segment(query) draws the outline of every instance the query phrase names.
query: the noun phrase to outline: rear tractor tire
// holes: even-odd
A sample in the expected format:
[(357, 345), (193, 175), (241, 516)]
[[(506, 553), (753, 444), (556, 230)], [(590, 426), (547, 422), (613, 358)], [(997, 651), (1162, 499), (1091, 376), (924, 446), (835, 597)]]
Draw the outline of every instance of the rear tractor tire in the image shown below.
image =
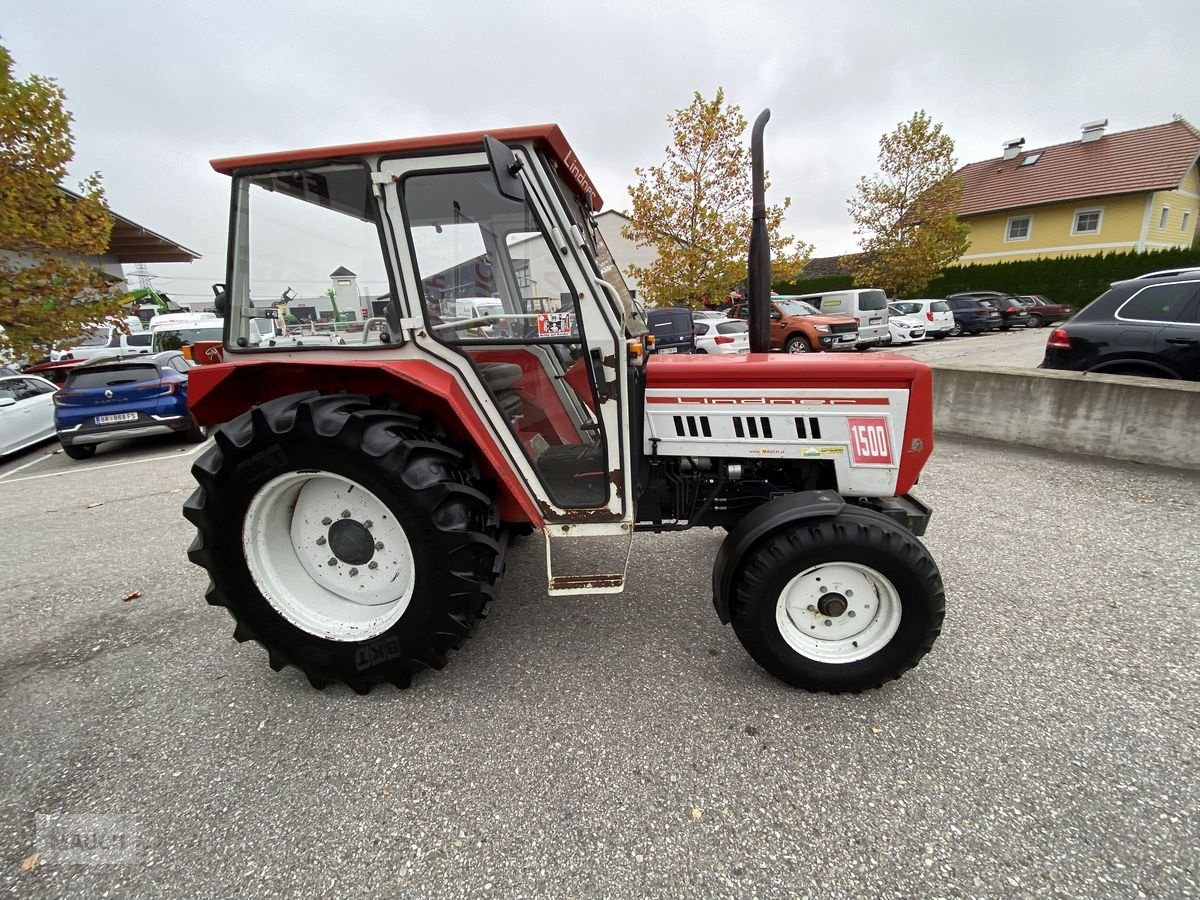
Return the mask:
[(743, 556), (730, 605), (734, 632), (750, 655), (767, 671), (791, 685), (811, 691), (855, 692), (878, 687), (917, 665), (940, 633), (945, 611), (944, 588), (936, 564), (921, 542), (902, 526), (879, 513), (859, 507), (847, 507), (834, 516), (802, 521), (766, 536)]
[(282, 397), (258, 407), (216, 430), (214, 446), (198, 458), (191, 471), (199, 484), (183, 511), (199, 532), (187, 555), (210, 574), (207, 602), (227, 608), (236, 622), (234, 638), (260, 642), (276, 672), (289, 664), (301, 669), (314, 688), (341, 681), (360, 694), (385, 681), (404, 689), (419, 669), (444, 667), (448, 651), (459, 648), (492, 601), (504, 560), (495, 503), (484, 491), (470, 460), (448, 445), (436, 425), (357, 395), (320, 395), (313, 392)]

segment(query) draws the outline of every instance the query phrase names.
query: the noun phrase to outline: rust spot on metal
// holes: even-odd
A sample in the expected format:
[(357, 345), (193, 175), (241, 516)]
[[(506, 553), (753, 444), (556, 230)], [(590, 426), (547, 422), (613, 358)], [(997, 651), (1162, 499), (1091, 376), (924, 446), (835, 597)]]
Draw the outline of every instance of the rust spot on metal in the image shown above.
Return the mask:
[(617, 358), (615, 354), (602, 358), (602, 365), (613, 369), (617, 369)]

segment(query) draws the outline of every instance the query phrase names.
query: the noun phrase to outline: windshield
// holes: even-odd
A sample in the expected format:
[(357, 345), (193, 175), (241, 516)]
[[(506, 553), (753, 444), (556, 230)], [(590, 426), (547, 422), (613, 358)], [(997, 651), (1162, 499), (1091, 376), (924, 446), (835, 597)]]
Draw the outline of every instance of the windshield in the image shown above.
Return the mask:
[(169, 350), (180, 350), (183, 346), (193, 344), (200, 341), (221, 341), (223, 334), (223, 326), (219, 323), (213, 325), (184, 327), (155, 330), (153, 337), (153, 341), (155, 352)]
[(76, 346), (81, 347), (89, 347), (91, 348), (108, 346), (110, 334), (110, 329), (106, 327), (92, 332)]
[(806, 302), (799, 300), (776, 300), (773, 304), (777, 307), (785, 314), (789, 316), (797, 316), (820, 315), (819, 311), (814, 307)]

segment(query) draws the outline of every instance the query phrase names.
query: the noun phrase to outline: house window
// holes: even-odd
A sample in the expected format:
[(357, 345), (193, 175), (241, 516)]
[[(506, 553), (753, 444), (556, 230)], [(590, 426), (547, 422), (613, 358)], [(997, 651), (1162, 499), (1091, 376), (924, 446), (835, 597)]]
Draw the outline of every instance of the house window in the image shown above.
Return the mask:
[(1163, 230), (1166, 228), (1169, 214), (1169, 207), (1164, 206), (1161, 211), (1159, 225), (1159, 230)]
[(1031, 216), (1020, 216), (1010, 217), (1007, 222), (1005, 241), (1016, 241), (1029, 239), (1031, 227)]
[(1191, 212), (1190, 210), (1183, 212), (1181, 228), (1181, 233), (1187, 233), (1190, 220)]
[(1098, 234), (1101, 228), (1102, 208), (1091, 208), (1089, 209), (1080, 209), (1075, 211), (1072, 235), (1081, 235)]

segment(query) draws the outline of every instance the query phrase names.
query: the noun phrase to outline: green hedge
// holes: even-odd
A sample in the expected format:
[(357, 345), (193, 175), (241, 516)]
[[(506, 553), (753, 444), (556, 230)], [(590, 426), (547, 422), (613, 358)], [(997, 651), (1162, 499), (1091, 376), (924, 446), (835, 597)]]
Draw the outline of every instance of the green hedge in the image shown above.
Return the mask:
[(1055, 302), (1067, 303), (1078, 307), (1086, 304), (1108, 289), (1111, 283), (1152, 271), (1192, 265), (1200, 267), (1200, 247), (1160, 250), (1141, 253), (1129, 252), (1115, 252), (1097, 255), (969, 265), (945, 270), (921, 293), (927, 297), (943, 297), (955, 292), (974, 290), (996, 290), (1019, 294), (1043, 294)]
[(808, 279), (799, 279), (795, 281), (776, 283), (771, 288), (779, 294), (786, 295), (805, 294), (846, 289), (853, 286), (853, 278), (849, 275), (834, 275)]

